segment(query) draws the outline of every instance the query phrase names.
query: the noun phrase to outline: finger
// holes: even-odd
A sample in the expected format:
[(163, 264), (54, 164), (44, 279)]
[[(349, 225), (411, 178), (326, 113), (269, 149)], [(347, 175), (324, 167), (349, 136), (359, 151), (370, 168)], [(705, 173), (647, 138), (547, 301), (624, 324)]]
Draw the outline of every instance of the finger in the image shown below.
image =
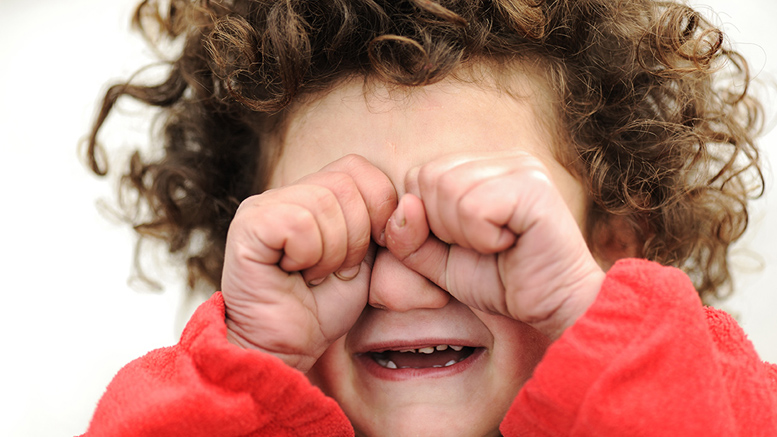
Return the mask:
[(433, 233), (442, 241), (448, 243), (452, 243), (454, 239), (453, 235), (448, 228), (442, 224), (440, 214), (436, 214), (438, 202), (437, 200), (438, 194), (437, 190), (439, 177), (466, 160), (465, 156), (453, 156), (433, 161), (422, 166), (410, 169), (405, 177), (405, 186), (406, 192), (411, 193), (424, 201), (427, 211), (432, 211), (432, 215), (427, 215), (429, 226)]
[(282, 203), (282, 204), (267, 205), (261, 210), (262, 214), (251, 224), (250, 228), (257, 244), (249, 244), (255, 249), (253, 253), (255, 258), (245, 257), (257, 263), (271, 265), (277, 264), (283, 270), (287, 272), (299, 271), (317, 264), (323, 256), (324, 251), (321, 231), (313, 214), (307, 209), (299, 205)]
[(381, 246), (385, 246), (385, 237), (384, 232), (389, 218), (397, 207), (398, 200), (396, 190), (388, 176), (362, 156), (356, 155), (348, 155), (324, 167), (322, 171), (341, 171), (351, 176), (359, 191), (366, 206), (370, 221), (370, 233), (373, 240)]
[(324, 167), (320, 172), (307, 176), (297, 183), (302, 184), (313, 184), (326, 187), (338, 201), (346, 226), (346, 252), (340, 264), (331, 272), (327, 271), (332, 263), (323, 263), (315, 269), (304, 272), (303, 276), (316, 282), (323, 278), (322, 274), (335, 273), (339, 279), (350, 280), (356, 276), (370, 244), (370, 238), (384, 245), (384, 231), (387, 221), (397, 204), (395, 188), (387, 176), (363, 157), (356, 155), (348, 155)]
[(512, 171), (511, 164), (516, 157), (515, 153), (500, 152), (486, 155), (458, 154), (436, 160), (411, 170), (406, 174), (405, 185), (407, 190), (421, 198), (426, 206), (428, 220), (431, 231), (444, 242), (451, 244), (457, 244), (468, 248), (472, 247), (464, 237), (458, 214), (458, 203), (468, 192), (484, 181), (499, 177)]
[(500, 152), (486, 155), (461, 155), (439, 160), (409, 172), (406, 176), (406, 188), (420, 196), (426, 206), (427, 216), (431, 232), (447, 243), (474, 249), (482, 253), (495, 253), (510, 247), (519, 233), (506, 226), (515, 213), (518, 201), (530, 199), (536, 194), (533, 189), (539, 174), (548, 182), (547, 171), (539, 160), (522, 152)]
[(319, 227), (323, 250), (318, 263), (302, 271), (305, 280), (314, 285), (318, 284), (330, 274), (342, 269), (348, 269), (360, 264), (366, 253), (370, 239), (370, 232), (368, 212), (354, 180), (349, 175), (339, 172), (319, 172), (306, 177), (286, 188), (293, 190), (294, 198), (288, 201), (300, 202), (310, 209)]
[(330, 190), (323, 186), (299, 184), (269, 191), (243, 202), (230, 227), (231, 239), (244, 258), (263, 264), (277, 264), (283, 271), (290, 272), (307, 270), (308, 280), (326, 276), (342, 264), (347, 251), (346, 224), (338, 199)]
[(455, 206), (455, 212), (448, 212), (456, 217), (462, 233), (461, 240), (467, 242), (466, 246), (471, 248), (480, 253), (487, 254), (502, 252), (515, 244), (519, 234), (526, 228), (516, 226), (515, 231), (508, 226), (514, 222), (516, 214), (520, 214), (523, 180), (521, 173), (509, 173), (480, 182), (464, 194)]
[(447, 262), (449, 245), (430, 235), (423, 204), (419, 198), (412, 194), (405, 194), (400, 201), (396, 210), (389, 220), (386, 229), (387, 249), (401, 262), (429, 279), (440, 287), (446, 289), (447, 284), (445, 266)]
[(331, 343), (346, 333), (352, 327), (367, 304), (369, 286), (371, 275), (371, 269), (374, 264), (377, 247), (375, 243), (371, 243), (358, 271), (353, 277), (347, 281), (329, 279), (314, 289), (313, 295), (321, 334)]
[(416, 196), (408, 193), (404, 195), (398, 204), (396, 210), (389, 219), (386, 228), (386, 240), (387, 246), (394, 256), (400, 260), (404, 259), (417, 251), (422, 244), (428, 239), (430, 230), (427, 224), (425, 210), (423, 202)]
[(482, 254), (456, 246), (448, 245), (429, 233), (429, 229), (425, 219), (424, 206), (420, 199), (411, 194), (406, 194), (400, 201), (396, 213), (392, 216), (386, 229), (387, 247), (392, 254), (405, 265), (428, 279), (463, 303), (477, 309), (501, 314), (506, 310), (504, 300), (504, 288), (499, 280), (498, 269), (495, 256)]
[[(495, 207), (503, 211), (504, 207), (500, 205), (488, 205), (488, 198), (478, 197), (486, 194), (491, 198), (493, 194), (478, 188), (484, 184), (499, 188), (501, 193), (508, 187), (499, 187), (499, 181), (514, 170), (507, 161), (478, 160), (464, 162), (446, 171), (438, 176), (435, 186), (429, 189), (436, 191), (436, 204), (432, 205), (427, 204), (427, 213), (432, 231), (436, 236), (438, 231), (432, 223), (439, 223), (450, 237), (449, 243), (459, 245), (465, 248), (472, 248), (485, 253), (493, 252), (492, 246), (497, 243), (496, 239), (489, 240), (484, 246), (484, 240), (477, 239), (471, 241), (462, 214), (479, 218), (489, 218), (482, 213), (487, 210), (492, 211)], [(500, 237), (498, 243), (503, 245), (512, 241), (509, 237), (510, 232), (502, 233), (497, 227), (496, 232)], [(488, 229), (494, 228), (481, 223), (481, 228)], [(477, 194), (472, 193), (477, 190)]]

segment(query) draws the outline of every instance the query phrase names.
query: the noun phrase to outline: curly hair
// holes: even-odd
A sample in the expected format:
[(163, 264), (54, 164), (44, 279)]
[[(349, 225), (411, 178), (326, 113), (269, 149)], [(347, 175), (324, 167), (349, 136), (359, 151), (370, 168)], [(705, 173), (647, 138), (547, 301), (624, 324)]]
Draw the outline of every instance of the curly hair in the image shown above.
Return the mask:
[(637, 231), (643, 257), (683, 268), (693, 279), (701, 297), (721, 296), (731, 281), (727, 258), (729, 246), (742, 235), (748, 223), (747, 202), (762, 193), (764, 184), (754, 140), (760, 130), (761, 108), (749, 89), (750, 78), (746, 61), (727, 46), (723, 33), (687, 5), (649, 0), (401, 0), (215, 0), (145, 0), (138, 6), (132, 23), (151, 41), (179, 42), (181, 47), (163, 82), (148, 86), (129, 81), (109, 87), (91, 131), (86, 158), (92, 170), (102, 176), (108, 172), (105, 153), (97, 141), (98, 132), (118, 99), (125, 95), (162, 109), (165, 126), (159, 142), (165, 153), (153, 160), (134, 153), (123, 175), (121, 192), (134, 196), (122, 205), (139, 235), (164, 241), (170, 252), (186, 258), (191, 288), (200, 281), (219, 286), (227, 229), (240, 201), (263, 190), (278, 153), (265, 144), (264, 136), (277, 127), (285, 109), (298, 98), (332, 88), (345, 77), (359, 75), (405, 86), (423, 86), (443, 79), (468, 62), (528, 60), (540, 66), (555, 96), (559, 130), (576, 151), (565, 162), (579, 175), (591, 195), (589, 239), (602, 231), (611, 217), (621, 217)]

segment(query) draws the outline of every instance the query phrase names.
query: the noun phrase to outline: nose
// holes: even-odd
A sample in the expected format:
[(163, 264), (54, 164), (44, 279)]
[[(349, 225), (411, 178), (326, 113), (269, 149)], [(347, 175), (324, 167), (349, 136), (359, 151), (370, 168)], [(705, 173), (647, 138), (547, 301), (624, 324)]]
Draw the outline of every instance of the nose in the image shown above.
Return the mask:
[(444, 307), (449, 301), (452, 296), (426, 278), (403, 264), (397, 259), (385, 248), (379, 248), (373, 265), (369, 295), (369, 305), (375, 308), (400, 312), (404, 312), (416, 309), (434, 309)]

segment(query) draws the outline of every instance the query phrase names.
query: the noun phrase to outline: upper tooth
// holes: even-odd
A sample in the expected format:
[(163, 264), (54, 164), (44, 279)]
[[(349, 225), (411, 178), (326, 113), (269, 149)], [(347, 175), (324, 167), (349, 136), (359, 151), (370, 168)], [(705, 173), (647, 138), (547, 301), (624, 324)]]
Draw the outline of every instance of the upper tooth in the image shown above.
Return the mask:
[(448, 349), (449, 347), (455, 351), (461, 351), (463, 348), (463, 346), (457, 346), (444, 344), (422, 348), (416, 349), (401, 349), (397, 352), (404, 353), (418, 353), (431, 354), (436, 351), (443, 351)]

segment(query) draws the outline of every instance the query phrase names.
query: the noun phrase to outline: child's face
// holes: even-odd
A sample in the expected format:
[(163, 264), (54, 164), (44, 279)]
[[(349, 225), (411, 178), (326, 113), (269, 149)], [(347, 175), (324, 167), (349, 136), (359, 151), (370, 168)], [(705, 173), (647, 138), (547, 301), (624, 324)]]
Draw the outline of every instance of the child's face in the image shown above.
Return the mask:
[[(348, 334), (333, 343), (309, 373), (311, 380), (338, 401), (358, 431), (370, 435), (482, 435), (494, 433), (516, 394), (542, 356), (550, 341), (530, 326), (502, 316), (491, 315), (467, 307), (393, 257), (387, 250), (379, 247), (372, 271), (368, 305)], [(524, 151), (542, 160), (581, 228), (584, 224), (586, 197), (580, 183), (554, 158), (553, 139), (545, 128), (548, 116), (541, 106), (543, 89), (523, 76), (511, 79), (512, 96), (493, 87), (449, 80), (409, 92), (390, 91), (384, 86), (371, 87), (365, 97), (361, 81), (346, 82), (320, 98), (297, 107), (290, 115), (281, 157), (270, 182), (273, 187), (285, 185), (351, 153), (361, 155), (387, 174), (400, 196), (406, 191), (405, 176), (411, 169), (452, 153), (491, 153), (509, 149)], [(444, 350), (430, 354), (419, 352), (397, 352), (403, 349), (419, 349), (427, 347)], [(387, 349), (398, 351), (380, 356), (363, 352)]]

